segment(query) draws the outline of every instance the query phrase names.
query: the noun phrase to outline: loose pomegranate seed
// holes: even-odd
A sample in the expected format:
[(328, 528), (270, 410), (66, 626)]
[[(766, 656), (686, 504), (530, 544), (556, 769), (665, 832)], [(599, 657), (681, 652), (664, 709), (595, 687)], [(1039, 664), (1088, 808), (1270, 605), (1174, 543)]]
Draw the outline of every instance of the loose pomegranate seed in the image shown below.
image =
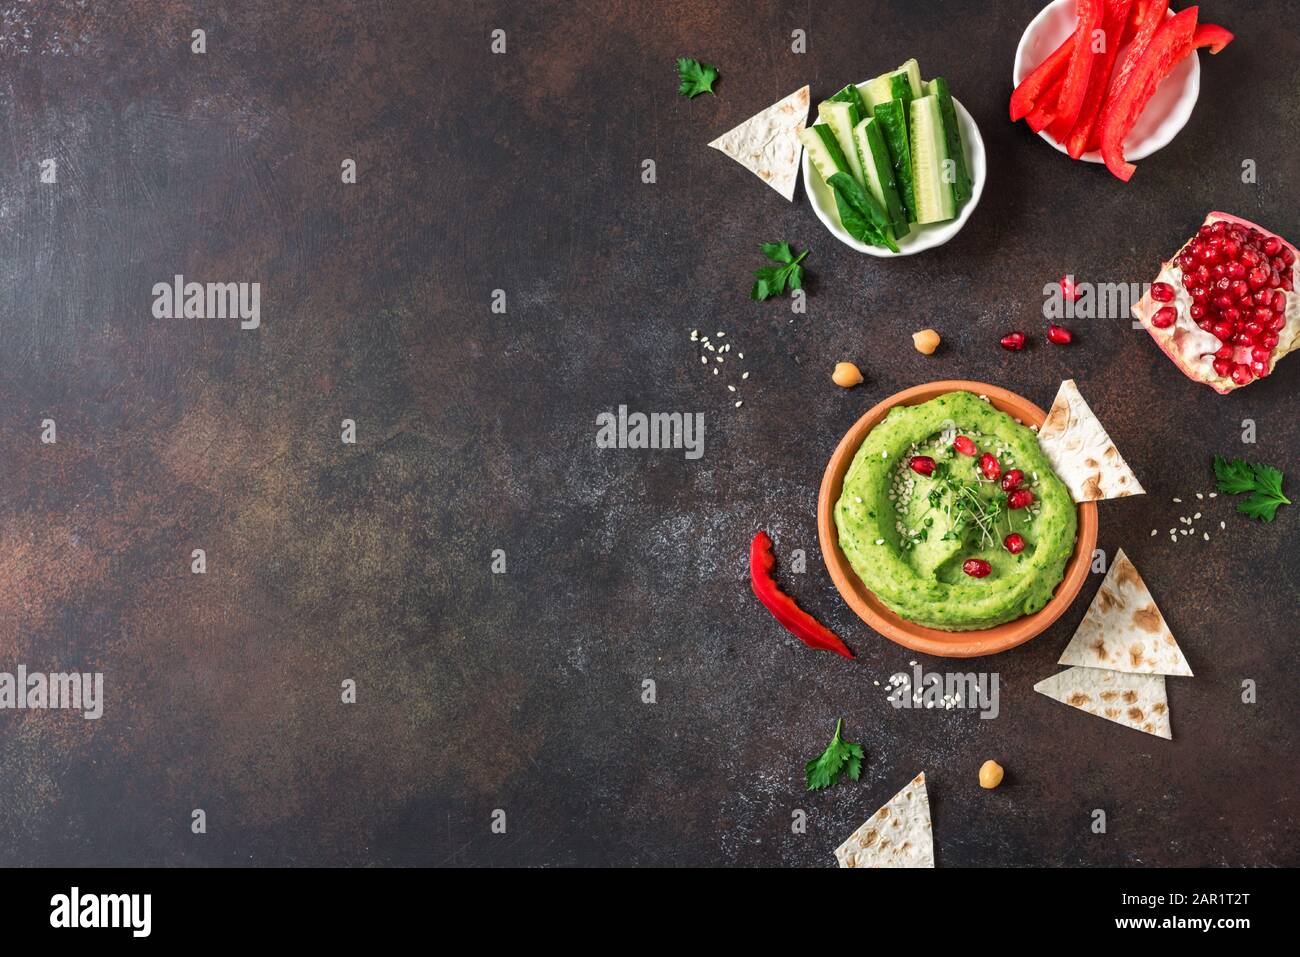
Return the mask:
[(1156, 282), (1152, 284), (1150, 291), (1152, 298), (1157, 301), (1164, 302), (1170, 302), (1174, 297), (1175, 292), (1172, 286), (1163, 282)]
[(968, 437), (960, 435), (953, 440), (953, 446), (959, 453), (969, 456), (975, 456), (977, 449), (975, 443)]
[(921, 475), (928, 476), (932, 474), (936, 466), (935, 460), (931, 457), (918, 455), (911, 458), (909, 462), (909, 467), (915, 472)]
[(1071, 343), (1073, 336), (1070, 330), (1060, 325), (1053, 324), (1049, 326), (1047, 335), (1050, 341), (1054, 343), (1063, 345)]
[(1025, 539), (1018, 533), (1010, 533), (1004, 539), (1003, 543), (1006, 550), (1012, 554), (1019, 554), (1025, 549)]
[[(1163, 306), (1152, 317), (1151, 321), (1152, 325), (1158, 328), (1167, 328), (1173, 325), (1177, 318), (1177, 311), (1175, 307), (1171, 306)], [(1202, 307), (1193, 306), (1193, 317), (1196, 318), (1195, 310), (1201, 308), (1202, 315), (1204, 311)]]
[(991, 572), (991, 566), (987, 561), (980, 559), (968, 559), (962, 564), (963, 572), (967, 575), (976, 578), (983, 578), (988, 576)]
[(1072, 301), (1077, 300), (1079, 293), (1073, 275), (1068, 274), (1059, 280), (1059, 284), (1065, 299)]
[(1001, 481), (1001, 488), (1005, 491), (1011, 491), (1017, 488), (1024, 479), (1024, 474), (1022, 470), (1013, 468), (1004, 475)]
[(1254, 377), (1254, 376), (1249, 366), (1243, 363), (1237, 363), (1233, 365), (1231, 372), (1231, 378), (1234, 383), (1240, 386), (1248, 384)]
[(997, 458), (991, 453), (987, 452), (980, 456), (979, 466), (980, 471), (986, 479), (993, 481), (998, 479), (1001, 474), (1001, 466)]
[(1025, 346), (1026, 338), (1022, 332), (1015, 331), (1003, 336), (1000, 340), (1000, 344), (1005, 348), (1011, 351), (1019, 351)]
[(1007, 504), (1010, 509), (1019, 509), (1027, 507), (1035, 500), (1032, 492), (1026, 489), (1016, 489), (1009, 494)]

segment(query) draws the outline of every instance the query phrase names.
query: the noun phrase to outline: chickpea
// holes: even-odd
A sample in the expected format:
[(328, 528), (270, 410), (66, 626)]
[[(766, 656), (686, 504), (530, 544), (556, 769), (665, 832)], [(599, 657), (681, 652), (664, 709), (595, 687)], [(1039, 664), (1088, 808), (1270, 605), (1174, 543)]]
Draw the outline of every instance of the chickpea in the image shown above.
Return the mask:
[(932, 329), (925, 329), (912, 334), (914, 345), (918, 352), (927, 355), (933, 354), (939, 346), (941, 339), (938, 333)]
[(996, 762), (988, 759), (981, 767), (979, 771), (979, 782), (981, 787), (985, 789), (994, 789), (1002, 782), (1004, 775), (1004, 769)]
[(840, 362), (835, 365), (832, 377), (833, 382), (837, 385), (844, 388), (851, 388), (863, 382), (863, 377), (861, 372), (855, 364), (848, 362)]

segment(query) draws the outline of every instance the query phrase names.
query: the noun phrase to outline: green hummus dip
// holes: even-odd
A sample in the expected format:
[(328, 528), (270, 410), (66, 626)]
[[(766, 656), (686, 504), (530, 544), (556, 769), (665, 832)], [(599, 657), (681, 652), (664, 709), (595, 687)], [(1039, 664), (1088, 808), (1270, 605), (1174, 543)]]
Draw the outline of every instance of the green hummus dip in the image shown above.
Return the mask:
[[(954, 392), (915, 406), (896, 406), (866, 437), (848, 471), (834, 513), (841, 549), (864, 584), (898, 616), (928, 627), (958, 632), (991, 627), (1040, 610), (1051, 598), (1074, 547), (1077, 521), (1074, 502), (1038, 445), (1036, 433), (969, 392)], [(1003, 477), (1014, 468), (1025, 473), (1019, 488), (1032, 491), (1034, 500), (1028, 508), (1009, 509), (1000, 481), (990, 481), (979, 471), (980, 456), (987, 451), (997, 457)], [(962, 570), (968, 559), (982, 559), (992, 567), (986, 578), (971, 577)], [(912, 456), (929, 456), (937, 465), (929, 477), (909, 468)], [(978, 449), (973, 457), (953, 449), (954, 436), (970, 437)], [(1024, 549), (1015, 555), (1003, 543), (1011, 532), (1023, 536)]]

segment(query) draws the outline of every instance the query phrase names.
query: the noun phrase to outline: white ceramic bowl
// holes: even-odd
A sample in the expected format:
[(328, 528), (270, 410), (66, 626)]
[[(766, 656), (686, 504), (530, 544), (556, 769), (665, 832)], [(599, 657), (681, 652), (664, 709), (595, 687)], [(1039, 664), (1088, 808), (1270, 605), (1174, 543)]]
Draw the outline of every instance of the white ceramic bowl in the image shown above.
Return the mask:
[[(1172, 141), (1189, 119), (1199, 94), (1200, 68), (1196, 52), (1179, 63), (1161, 84), (1125, 141), (1125, 156), (1131, 162), (1151, 155)], [(1013, 87), (1018, 86), (1031, 71), (1044, 60), (1074, 31), (1076, 24), (1076, 0), (1053, 0), (1031, 22), (1023, 34), (1017, 49), (1013, 70)], [(1037, 134), (1063, 154), (1067, 150), (1044, 130)], [(1101, 153), (1094, 151), (1082, 154), (1082, 161), (1102, 163)], [(1124, 58), (1127, 43), (1117, 54), (1115, 71)], [(1166, 14), (1172, 18), (1173, 10)]]
[[(899, 253), (893, 253), (888, 249), (863, 243), (851, 236), (840, 223), (833, 194), (813, 166), (805, 149), (802, 159), (802, 172), (805, 191), (816, 215), (831, 233), (844, 244), (869, 255), (887, 258), (918, 253), (944, 244), (959, 232), (979, 202), (986, 177), (986, 165), (984, 145), (974, 120), (954, 96), (953, 102), (965, 147), (972, 184), (972, 195), (953, 220), (927, 225), (912, 224), (910, 233), (897, 242)], [(857, 85), (863, 89), (866, 81)]]

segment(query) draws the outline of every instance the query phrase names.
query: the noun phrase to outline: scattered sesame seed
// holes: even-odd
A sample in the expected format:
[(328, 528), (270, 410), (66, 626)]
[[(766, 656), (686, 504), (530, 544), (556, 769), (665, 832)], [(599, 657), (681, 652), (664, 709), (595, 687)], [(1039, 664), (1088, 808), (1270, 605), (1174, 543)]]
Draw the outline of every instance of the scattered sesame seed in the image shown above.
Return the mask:
[(1196, 492), (1196, 497), (1198, 500), (1204, 498), (1203, 494), (1198, 492), (1197, 494)]
[(736, 391), (736, 387), (733, 385), (729, 384), (727, 387), (729, 391), (734, 392)]
[(739, 400), (735, 402), (735, 407), (738, 408), (743, 404), (743, 400)]
[(743, 360), (744, 356), (743, 353), (738, 353), (738, 358)]
[(1221, 530), (1226, 529), (1226, 524), (1223, 520), (1222, 522), (1221, 520), (1220, 525)]
[(1198, 512), (1194, 513), (1193, 518), (1194, 519), (1199, 519), (1202, 517), (1202, 513), (1198, 511)]
[(1157, 535), (1157, 530), (1152, 528), (1151, 532), (1151, 536), (1153, 537)]
[(744, 372), (741, 377), (743, 379), (741, 380), (748, 379), (749, 375), (749, 372)]
[(1209, 541), (1210, 537), (1208, 533), (1203, 533), (1203, 537), (1205, 541)]
[(882, 537), (881, 539), (877, 539), (875, 540), (875, 544), (879, 546), (884, 544), (884, 540)]
[(716, 367), (712, 369), (713, 375), (717, 375), (719, 371)]
[(888, 451), (886, 450), (882, 450), (882, 459), (887, 459), (888, 457)]
[(703, 364), (707, 364), (707, 357), (705, 356), (701, 356), (701, 361)]
[(716, 355), (716, 362), (720, 363), (724, 362), (724, 358), (722, 355), (718, 355), (717, 357)]
[(725, 332), (721, 331), (717, 331), (716, 336), (717, 338), (721, 338), (725, 337)]
[(698, 335), (698, 330), (692, 330), (690, 337), (690, 341), (698, 341), (699, 336)]
[(1182, 503), (1182, 499), (1178, 497), (1175, 497), (1171, 500), (1175, 503), (1179, 503), (1180, 504)]
[(1207, 496), (1210, 498), (1216, 498), (1218, 493), (1216, 492), (1212, 492)]

